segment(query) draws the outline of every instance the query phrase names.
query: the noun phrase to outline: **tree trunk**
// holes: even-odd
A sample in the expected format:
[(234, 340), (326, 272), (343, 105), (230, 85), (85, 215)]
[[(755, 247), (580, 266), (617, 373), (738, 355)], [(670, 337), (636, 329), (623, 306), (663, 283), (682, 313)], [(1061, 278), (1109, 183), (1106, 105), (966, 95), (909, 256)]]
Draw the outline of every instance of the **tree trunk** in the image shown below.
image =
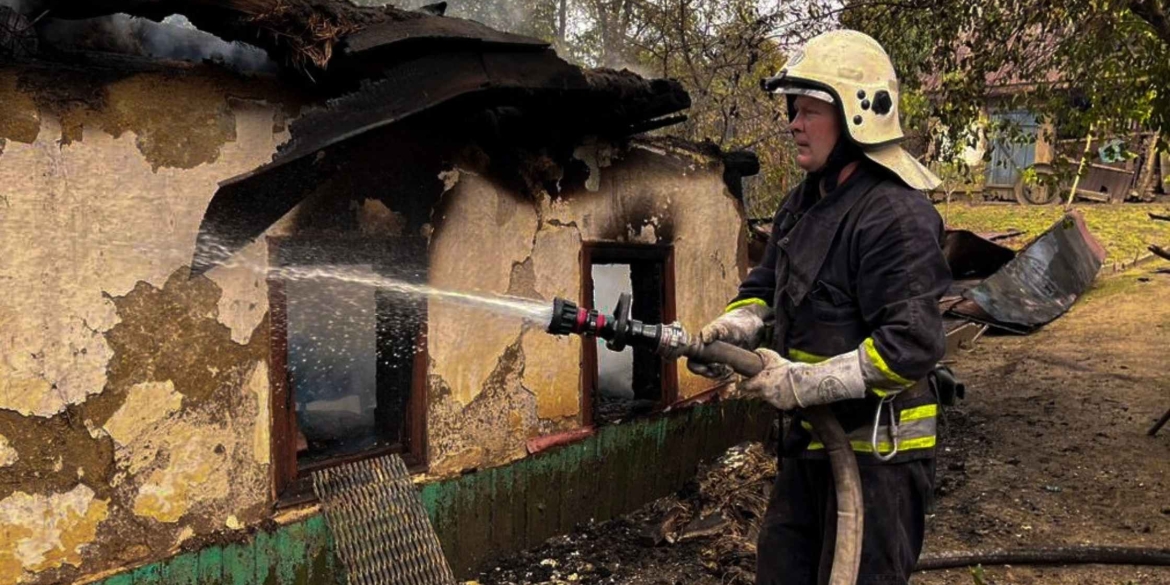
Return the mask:
[(566, 39), (567, 17), (567, 0), (560, 0), (558, 13), (557, 34), (558, 47), (564, 47)]
[(1145, 200), (1147, 193), (1152, 190), (1158, 159), (1157, 147), (1160, 137), (1160, 129), (1150, 137), (1150, 142), (1146, 150), (1146, 156), (1140, 171), (1141, 175), (1136, 189), (1139, 199)]

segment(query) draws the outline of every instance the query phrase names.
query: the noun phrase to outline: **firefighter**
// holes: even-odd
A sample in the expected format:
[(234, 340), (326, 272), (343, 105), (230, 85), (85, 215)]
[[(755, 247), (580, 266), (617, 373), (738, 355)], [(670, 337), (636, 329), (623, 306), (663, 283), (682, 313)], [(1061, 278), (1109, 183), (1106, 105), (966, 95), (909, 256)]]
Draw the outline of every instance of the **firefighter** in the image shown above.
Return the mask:
[[(801, 417), (801, 407), (828, 404), (846, 431), (859, 462), (864, 496), (864, 534), (858, 583), (906, 583), (922, 548), (926, 512), (933, 489), (937, 403), (924, 380), (945, 352), (944, 332), (937, 304), (952, 280), (942, 249), (943, 223), (925, 193), (940, 181), (901, 147), (898, 80), (888, 55), (874, 39), (857, 31), (838, 30), (815, 37), (762, 86), (787, 98), (790, 130), (797, 148), (796, 161), (808, 174), (780, 203), (762, 262), (751, 270), (723, 315), (700, 330), (702, 342), (721, 340), (758, 351), (767, 366), (761, 373), (739, 383), (742, 389), (793, 415), (780, 445), (781, 469), (764, 518), (758, 543), (757, 584), (824, 584), (829, 577), (836, 529), (836, 505), (830, 466), (811, 425)], [(687, 366), (700, 375), (720, 376), (721, 368), (690, 362)]]

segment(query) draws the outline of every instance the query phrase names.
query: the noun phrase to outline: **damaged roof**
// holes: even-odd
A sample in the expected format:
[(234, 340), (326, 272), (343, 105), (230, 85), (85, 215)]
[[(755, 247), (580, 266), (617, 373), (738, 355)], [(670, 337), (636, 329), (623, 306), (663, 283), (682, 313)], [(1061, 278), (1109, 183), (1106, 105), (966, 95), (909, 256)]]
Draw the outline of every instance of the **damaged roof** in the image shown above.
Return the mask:
[(1073, 209), (987, 278), (962, 293), (962, 300), (949, 307), (948, 314), (1025, 335), (1062, 316), (1091, 286), (1106, 257), (1105, 250), (1088, 229), (1081, 214)]
[(676, 81), (647, 80), (628, 72), (584, 71), (557, 58), (554, 53), (457, 51), (423, 55), (388, 69), (383, 79), (366, 82), (359, 90), (307, 111), (290, 126), (291, 140), (279, 148), (271, 163), (222, 183), (210, 203), (199, 232), (191, 273), (199, 274), (227, 259), (301, 202), (325, 177), (343, 167), (350, 153), (341, 147), (352, 139), (388, 128), (413, 116), (442, 108), (444, 112), (484, 112), (479, 124), (461, 131), (480, 135), (490, 141), (517, 144), (550, 141), (569, 142), (586, 135), (617, 137), (631, 135), (650, 121), (689, 107), (689, 96)]
[[(444, 16), (442, 3), (411, 12), (392, 7), (360, 7), (341, 0), (100, 0), (82, 3), (27, 0), (20, 5), (23, 18), (40, 30), (53, 21), (133, 16), (158, 21), (179, 13), (200, 30), (228, 41), (239, 41), (261, 48), (283, 69), (284, 79), (307, 88), (317, 101), (289, 126), (291, 139), (279, 148), (272, 161), (258, 169), (223, 182), (208, 207), (199, 234), (192, 272), (198, 274), (226, 259), (292, 209), (331, 173), (343, 172), (353, 149), (337, 149), (358, 137), (380, 132), (420, 115), (457, 117), (475, 122), (465, 127), (445, 123), (448, 132), (472, 134), (503, 148), (556, 145), (559, 149), (588, 135), (616, 140), (685, 120), (678, 113), (690, 106), (690, 96), (676, 80), (646, 79), (628, 71), (585, 70), (561, 59), (544, 41), (492, 29), (477, 22)], [(41, 43), (42, 58), (52, 58), (53, 48)]]
[(392, 7), (361, 7), (342, 0), (100, 0), (82, 3), (59, 3), (46, 0), (28, 0), (21, 5), (24, 17), (39, 27), (53, 19), (89, 19), (124, 14), (158, 21), (179, 13), (200, 30), (228, 41), (242, 41), (261, 48), (284, 69), (285, 78), (308, 88), (317, 101), (289, 126), (290, 138), (263, 167), (221, 183), (206, 212), (198, 238), (192, 273), (198, 274), (228, 258), (296, 206), (329, 175), (344, 171), (353, 150), (336, 148), (356, 138), (385, 130), (422, 114), (470, 120), (463, 126), (445, 121), (446, 132), (471, 135), (502, 148), (554, 146), (561, 149), (588, 135), (614, 140), (686, 120), (678, 113), (690, 106), (690, 97), (678, 81), (644, 78), (628, 71), (586, 70), (564, 61), (542, 40), (499, 31), (473, 21), (443, 16), (444, 3), (409, 12)]

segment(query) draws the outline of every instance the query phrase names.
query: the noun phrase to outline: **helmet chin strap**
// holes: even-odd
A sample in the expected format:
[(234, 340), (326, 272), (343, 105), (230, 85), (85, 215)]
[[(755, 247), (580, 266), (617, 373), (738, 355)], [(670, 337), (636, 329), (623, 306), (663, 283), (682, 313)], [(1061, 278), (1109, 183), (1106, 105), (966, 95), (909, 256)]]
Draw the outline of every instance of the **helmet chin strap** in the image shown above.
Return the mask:
[(850, 140), (843, 129), (837, 140), (824, 165), (818, 170), (808, 173), (808, 180), (806, 184), (815, 190), (823, 182), (825, 194), (830, 194), (837, 189), (841, 172), (848, 164), (862, 159), (864, 155), (860, 147)]

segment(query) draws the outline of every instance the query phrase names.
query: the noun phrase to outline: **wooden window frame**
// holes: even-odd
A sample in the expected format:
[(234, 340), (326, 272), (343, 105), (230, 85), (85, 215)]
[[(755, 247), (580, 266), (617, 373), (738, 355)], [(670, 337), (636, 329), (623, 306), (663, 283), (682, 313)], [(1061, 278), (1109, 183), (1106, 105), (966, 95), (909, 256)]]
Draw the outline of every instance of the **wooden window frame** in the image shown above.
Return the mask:
[[(670, 323), (677, 319), (674, 259), (674, 246), (669, 244), (652, 244), (599, 241), (582, 242), (580, 257), (581, 277), (580, 306), (588, 310), (594, 309), (593, 302), (594, 287), (591, 267), (597, 264), (621, 264), (633, 261), (652, 261), (662, 263), (663, 293), (662, 306), (663, 322)], [(596, 344), (587, 339), (582, 344), (581, 407), (584, 426), (594, 426), (594, 401), (598, 385), (598, 352)], [(676, 362), (662, 359), (661, 385), (662, 395), (655, 412), (660, 412), (677, 401), (679, 388)], [(602, 311), (610, 311), (614, 307), (602, 307)]]
[[(288, 373), (288, 329), (287, 298), (283, 280), (270, 274), (267, 279), (270, 314), (270, 345), (269, 364), (271, 396), (271, 457), (273, 472), (272, 491), (277, 509), (316, 501), (312, 491), (310, 475), (315, 470), (394, 453), (399, 454), (413, 473), (426, 471), (427, 457), (426, 432), (428, 351), (425, 302), (416, 344), (419, 349), (413, 356), (411, 385), (405, 422), (407, 442), (404, 449), (398, 445), (386, 446), (303, 465), (298, 464), (296, 446), (297, 422)], [(310, 248), (315, 244), (332, 247), (343, 245), (349, 249), (385, 252), (391, 259), (398, 257), (409, 260), (404, 254), (420, 254), (426, 259), (426, 241), (420, 238), (271, 236), (267, 238), (270, 267), (284, 266), (287, 261), (286, 251), (295, 246)]]

